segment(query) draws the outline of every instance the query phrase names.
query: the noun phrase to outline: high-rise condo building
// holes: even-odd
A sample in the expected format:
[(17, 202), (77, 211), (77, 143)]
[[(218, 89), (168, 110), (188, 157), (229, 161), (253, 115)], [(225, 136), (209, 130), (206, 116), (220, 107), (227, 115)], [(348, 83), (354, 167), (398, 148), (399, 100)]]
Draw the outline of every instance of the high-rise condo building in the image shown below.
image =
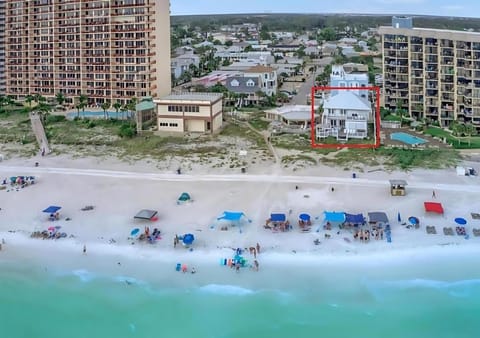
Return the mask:
[(40, 94), (46, 97), (53, 97), (61, 91), (67, 98), (67, 102), (73, 102), (82, 94), (89, 98), (89, 104), (98, 104), (118, 101), (123, 104), (134, 97), (138, 98), (147, 96), (158, 97), (170, 94), (170, 4), (168, 0), (5, 0), (6, 93), (20, 100), (28, 95)]
[(0, 0), (0, 95), (5, 95), (5, 85), (6, 87), (5, 78), (5, 42), (4, 44), (5, 32), (4, 28), (5, 26), (5, 0)]
[(414, 28), (412, 24), (412, 18), (394, 17), (392, 27), (380, 27), (379, 31), (382, 36), (382, 43), (385, 107), (390, 109), (405, 108), (411, 117), (418, 119), (424, 118), (437, 122), (443, 127), (449, 126), (453, 121), (470, 122), (480, 127), (480, 33), (464, 31), (445, 30)]

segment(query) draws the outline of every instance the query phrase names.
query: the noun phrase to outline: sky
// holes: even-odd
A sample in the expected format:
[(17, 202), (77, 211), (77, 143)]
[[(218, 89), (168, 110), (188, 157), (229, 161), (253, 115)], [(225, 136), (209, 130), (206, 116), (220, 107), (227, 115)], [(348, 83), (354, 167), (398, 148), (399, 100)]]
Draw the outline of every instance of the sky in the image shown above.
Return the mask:
[(424, 0), (170, 0), (171, 4), (171, 15), (180, 15), (217, 14), (252, 13), (343, 13), (366, 14), (403, 14), (426, 15), (452, 16), (469, 17), (480, 17), (480, 0)]

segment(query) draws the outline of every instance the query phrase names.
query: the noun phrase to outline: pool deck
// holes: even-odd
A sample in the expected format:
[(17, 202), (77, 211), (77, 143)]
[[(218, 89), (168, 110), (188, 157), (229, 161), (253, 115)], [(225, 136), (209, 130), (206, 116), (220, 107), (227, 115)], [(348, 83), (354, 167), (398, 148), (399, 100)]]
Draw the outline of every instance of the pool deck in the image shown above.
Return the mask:
[[(442, 148), (444, 149), (451, 148), (451, 146), (429, 136), (412, 130), (408, 128), (381, 128), (381, 144), (385, 146), (404, 148)], [(400, 132), (408, 134), (416, 137), (421, 138), (427, 141), (426, 143), (415, 145), (410, 145), (400, 141), (392, 140), (390, 135), (393, 133), (397, 133)]]

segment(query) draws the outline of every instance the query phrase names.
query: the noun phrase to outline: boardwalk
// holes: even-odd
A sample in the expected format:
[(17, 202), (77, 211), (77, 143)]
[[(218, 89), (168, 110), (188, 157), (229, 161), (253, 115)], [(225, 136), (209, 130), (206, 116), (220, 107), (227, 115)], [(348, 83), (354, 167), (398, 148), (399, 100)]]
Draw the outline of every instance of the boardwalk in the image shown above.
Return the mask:
[(45, 155), (50, 153), (48, 142), (40, 116), (40, 115), (34, 112), (33, 112), (31, 113), (30, 114), (30, 118), (32, 126), (32, 129), (34, 133), (40, 149), (40, 153), (44, 151)]

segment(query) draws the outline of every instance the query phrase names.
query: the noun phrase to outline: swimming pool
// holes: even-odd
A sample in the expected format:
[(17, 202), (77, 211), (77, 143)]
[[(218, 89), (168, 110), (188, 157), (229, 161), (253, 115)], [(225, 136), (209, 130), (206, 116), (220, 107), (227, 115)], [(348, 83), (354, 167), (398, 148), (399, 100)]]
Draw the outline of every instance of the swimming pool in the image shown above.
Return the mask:
[(428, 141), (424, 139), (417, 137), (413, 135), (401, 132), (396, 132), (398, 133), (392, 133), (390, 137), (392, 141), (393, 140), (398, 141), (411, 145), (415, 145), (427, 143)]
[[(104, 112), (102, 111), (80, 111), (80, 113), (76, 112), (71, 112), (67, 113), (67, 117), (68, 119), (72, 119), (78, 116), (82, 118), (104, 118), (105, 116)], [(123, 112), (107, 111), (106, 113), (108, 118), (121, 119), (126, 118), (131, 116), (131, 112)]]

